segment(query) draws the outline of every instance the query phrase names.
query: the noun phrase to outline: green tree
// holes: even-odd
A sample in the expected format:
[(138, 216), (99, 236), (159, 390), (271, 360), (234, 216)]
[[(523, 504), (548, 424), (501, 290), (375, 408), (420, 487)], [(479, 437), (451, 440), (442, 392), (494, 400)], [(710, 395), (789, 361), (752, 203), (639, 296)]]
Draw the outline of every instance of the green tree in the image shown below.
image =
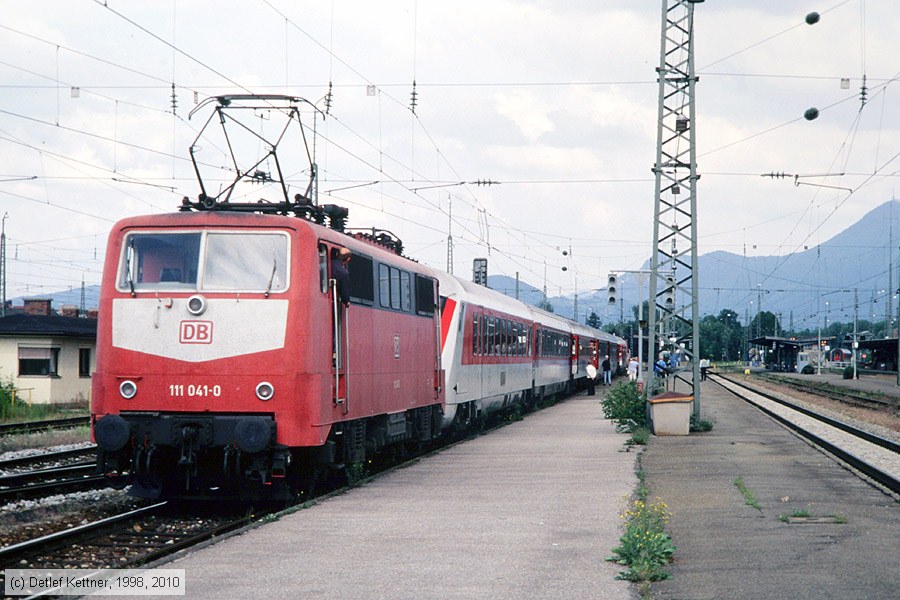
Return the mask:
[(601, 325), (600, 317), (592, 310), (586, 320), (586, 324), (591, 327), (599, 329)]
[(702, 318), (700, 322), (700, 357), (712, 360), (739, 360), (741, 353), (741, 345), (743, 329), (737, 319), (737, 313), (729, 309), (723, 309), (718, 316), (708, 315)]

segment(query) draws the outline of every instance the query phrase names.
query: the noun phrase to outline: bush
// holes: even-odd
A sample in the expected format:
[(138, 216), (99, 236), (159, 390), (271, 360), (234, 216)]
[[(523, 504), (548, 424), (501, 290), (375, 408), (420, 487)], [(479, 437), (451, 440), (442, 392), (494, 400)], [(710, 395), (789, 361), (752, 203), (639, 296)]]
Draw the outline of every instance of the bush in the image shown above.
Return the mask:
[(637, 428), (646, 425), (646, 396), (638, 393), (636, 382), (618, 382), (606, 395), (601, 402), (602, 407), (605, 417), (615, 422), (617, 431), (632, 433)]
[(16, 403), (15, 395), (16, 389), (11, 379), (4, 381), (0, 381), (0, 418), (5, 419), (11, 418), (15, 413), (14, 409), (17, 402)]
[(802, 368), (801, 373), (802, 374), (807, 375), (811, 375), (815, 373), (815, 369), (812, 365), (808, 364)]
[(843, 368), (843, 379), (853, 379), (854, 372), (853, 365), (849, 365)]

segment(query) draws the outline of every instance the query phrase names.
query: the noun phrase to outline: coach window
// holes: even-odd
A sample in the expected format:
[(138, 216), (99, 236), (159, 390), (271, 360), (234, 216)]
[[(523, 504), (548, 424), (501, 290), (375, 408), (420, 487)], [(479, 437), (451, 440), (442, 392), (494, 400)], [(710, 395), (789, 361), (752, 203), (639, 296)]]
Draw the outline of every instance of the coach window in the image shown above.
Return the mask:
[(478, 315), (473, 313), (472, 318), (472, 356), (478, 356)]
[(487, 350), (488, 346), (486, 334), (487, 328), (487, 319), (482, 313), (479, 317), (479, 333), (480, 337), (479, 346), (479, 352), (482, 356), (487, 354)]

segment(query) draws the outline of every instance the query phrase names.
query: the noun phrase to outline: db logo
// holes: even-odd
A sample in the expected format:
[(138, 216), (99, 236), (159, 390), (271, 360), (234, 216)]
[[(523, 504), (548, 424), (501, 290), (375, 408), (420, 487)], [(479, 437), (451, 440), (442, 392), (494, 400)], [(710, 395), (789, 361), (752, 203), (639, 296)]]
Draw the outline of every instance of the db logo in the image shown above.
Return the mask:
[(210, 321), (181, 321), (180, 325), (179, 340), (180, 344), (212, 344), (213, 323)]

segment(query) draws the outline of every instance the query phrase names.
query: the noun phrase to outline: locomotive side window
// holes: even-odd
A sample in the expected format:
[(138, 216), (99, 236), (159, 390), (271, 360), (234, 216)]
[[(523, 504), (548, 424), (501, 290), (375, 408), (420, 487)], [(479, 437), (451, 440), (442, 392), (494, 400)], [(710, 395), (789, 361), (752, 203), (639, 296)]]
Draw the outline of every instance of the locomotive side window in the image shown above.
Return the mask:
[(400, 310), (400, 270), (391, 266), (390, 273), (390, 296), (391, 302), (390, 307), (396, 310)]
[(381, 264), (379, 266), (379, 289), (380, 303), (381, 307), (388, 308), (390, 307), (390, 269), (387, 265)]
[(435, 306), (434, 279), (427, 277), (415, 274), (415, 286), (416, 308), (417, 314), (430, 317), (434, 314)]
[(405, 312), (409, 312), (411, 309), (411, 274), (406, 271), (400, 271), (400, 296), (401, 304), (400, 308)]

